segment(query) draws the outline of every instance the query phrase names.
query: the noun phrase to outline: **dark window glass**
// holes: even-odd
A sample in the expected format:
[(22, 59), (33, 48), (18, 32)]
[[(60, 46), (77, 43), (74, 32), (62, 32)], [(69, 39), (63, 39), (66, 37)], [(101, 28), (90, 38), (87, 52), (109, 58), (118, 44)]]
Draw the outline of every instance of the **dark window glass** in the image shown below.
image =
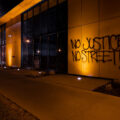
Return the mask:
[(48, 43), (48, 39), (47, 35), (43, 35), (42, 37), (41, 35), (41, 67), (40, 65), (41, 69), (45, 70), (46, 68), (47, 70), (48, 64), (48, 58), (49, 52)]
[[(67, 70), (67, 2), (66, 0), (62, 0), (62, 2), (58, 2), (57, 4), (57, 0), (50, 0), (48, 3), (48, 0), (46, 0), (46, 1), (40, 4), (23, 14), (22, 25), (22, 32), (23, 30), (22, 37), (22, 59), (23, 67), (35, 67), (36, 69), (47, 70), (54, 70), (60, 73), (66, 72)], [(34, 13), (32, 17), (29, 17), (28, 13), (29, 11), (33, 11)], [(26, 17), (27, 15), (27, 19)]]
[(57, 14), (56, 7), (52, 8), (50, 8), (48, 12), (48, 23), (47, 21), (48, 25), (48, 33), (52, 33), (56, 32), (57, 27), (56, 29), (57, 25), (56, 27), (57, 18)]
[(5, 25), (1, 25), (3, 26), (0, 26), (0, 62), (1, 66), (4, 66), (6, 63), (6, 36), (5, 38), (6, 34), (5, 29)]

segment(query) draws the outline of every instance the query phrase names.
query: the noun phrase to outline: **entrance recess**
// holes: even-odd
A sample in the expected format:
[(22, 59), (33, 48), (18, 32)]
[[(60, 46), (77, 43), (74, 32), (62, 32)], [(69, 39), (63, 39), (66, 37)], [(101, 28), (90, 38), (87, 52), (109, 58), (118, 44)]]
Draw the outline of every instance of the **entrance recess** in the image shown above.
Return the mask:
[(67, 42), (65, 42), (67, 38), (65, 32), (61, 32), (59, 33), (55, 33), (42, 36), (39, 36), (41, 37), (35, 39), (34, 48), (34, 63), (35, 67), (40, 69), (43, 70), (54, 70), (59, 73), (63, 73), (67, 72), (67, 49), (66, 45), (67, 47)]

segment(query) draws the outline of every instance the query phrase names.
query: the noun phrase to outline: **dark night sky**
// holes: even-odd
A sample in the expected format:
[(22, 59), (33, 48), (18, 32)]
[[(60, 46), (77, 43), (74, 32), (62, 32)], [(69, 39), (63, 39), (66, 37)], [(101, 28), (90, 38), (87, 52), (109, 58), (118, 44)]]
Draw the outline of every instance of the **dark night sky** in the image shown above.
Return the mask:
[(9, 11), (14, 7), (19, 4), (19, 3), (23, 1), (24, 0), (0, 0), (0, 17), (1, 17)]

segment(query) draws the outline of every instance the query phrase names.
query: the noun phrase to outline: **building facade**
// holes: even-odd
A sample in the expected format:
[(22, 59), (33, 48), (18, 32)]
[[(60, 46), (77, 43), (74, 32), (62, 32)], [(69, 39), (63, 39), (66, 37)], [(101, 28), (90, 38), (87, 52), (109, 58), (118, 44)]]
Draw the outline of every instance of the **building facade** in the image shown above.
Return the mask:
[(20, 14), (10, 19), (6, 22), (1, 24), (0, 31), (0, 60), (1, 66), (17, 67), (28, 68), (28, 67), (36, 69), (45, 70), (54, 70), (58, 73), (66, 73), (76, 75), (80, 75), (96, 77), (111, 78), (119, 79), (120, 75), (120, 28), (120, 10), (119, 6), (120, 2), (119, 0), (61, 0), (45, 0), (43, 1), (39, 1), (38, 5), (34, 5)]

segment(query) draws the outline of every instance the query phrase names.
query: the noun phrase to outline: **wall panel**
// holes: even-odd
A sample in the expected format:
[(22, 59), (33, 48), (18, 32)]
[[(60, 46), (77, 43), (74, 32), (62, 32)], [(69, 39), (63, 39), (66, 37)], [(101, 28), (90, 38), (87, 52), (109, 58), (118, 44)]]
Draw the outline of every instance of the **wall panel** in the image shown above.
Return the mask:
[(99, 1), (100, 5), (99, 4), (100, 8), (100, 19), (103, 20), (112, 18), (116, 17), (119, 17), (120, 15), (120, 9), (119, 4), (120, 6), (120, 0), (99, 0), (100, 2)]
[[(68, 3), (68, 26), (69, 24), (68, 33), (68, 73), (73, 74), (90, 76), (99, 77), (112, 78), (119, 79), (120, 75), (119, 76), (120, 68), (120, 17), (120, 10), (119, 6), (120, 2), (119, 0), (79, 0), (75, 1), (73, 0), (69, 0)], [(73, 41), (71, 44), (71, 40)], [(80, 39), (80, 44), (79, 42)]]
[(99, 3), (98, 0), (83, 0), (82, 3), (82, 23), (85, 25), (91, 23), (97, 22), (99, 18), (98, 17), (99, 14), (98, 13), (99, 8), (98, 3)]
[[(71, 74), (78, 74), (82, 73), (82, 63), (79, 61), (81, 61), (81, 57), (79, 52), (81, 48), (82, 33), (82, 27), (76, 27), (78, 28), (73, 28), (68, 30), (68, 73)], [(74, 57), (76, 53), (77, 58), (73, 57), (73, 55)], [(78, 59), (79, 62), (78, 63), (76, 59)], [(75, 47), (75, 42), (76, 44), (77, 47)], [(78, 47), (79, 45), (79, 49)]]
[[(16, 21), (14, 24), (10, 25), (6, 28), (6, 65), (10, 67), (21, 67), (21, 23), (20, 21)], [(7, 24), (10, 24), (11, 20), (10, 22)]]
[(68, 0), (68, 13), (69, 19), (68, 17), (69, 21), (68, 22), (68, 26), (69, 28), (78, 26), (82, 24), (82, 0)]

